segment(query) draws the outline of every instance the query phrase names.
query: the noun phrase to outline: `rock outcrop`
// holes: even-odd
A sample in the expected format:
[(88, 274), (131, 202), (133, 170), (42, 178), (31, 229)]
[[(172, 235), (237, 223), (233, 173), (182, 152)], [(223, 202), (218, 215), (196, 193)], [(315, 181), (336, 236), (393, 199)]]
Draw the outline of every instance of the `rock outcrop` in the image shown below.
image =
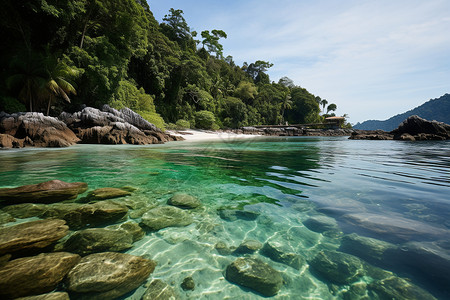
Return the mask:
[(63, 220), (53, 219), (55, 220), (41, 220), (24, 223), (17, 225), (0, 229), (0, 256), (6, 254), (28, 253), (41, 250), (51, 245), (68, 234), (68, 228)]
[(74, 295), (76, 298), (102, 300), (114, 299), (127, 293), (135, 289), (143, 283), (154, 270), (156, 266), (156, 262), (140, 257), (127, 254), (109, 252), (93, 254), (83, 257), (77, 265), (71, 270), (67, 276), (67, 286), (69, 293)]
[(164, 143), (165, 142), (179, 140), (179, 137), (172, 136), (164, 133), (154, 125), (145, 120), (138, 114), (127, 108), (118, 111), (105, 104), (101, 110), (90, 107), (85, 107), (82, 111), (72, 114), (64, 112), (59, 117), (76, 135), (80, 139), (80, 143), (89, 144), (133, 144), (138, 145)]
[(53, 117), (44, 116), (42, 113), (33, 112), (9, 114), (2, 112), (0, 114), (0, 147), (17, 148), (29, 146), (40, 147), (66, 147), (77, 143), (79, 140), (74, 133), (67, 127), (65, 123)]
[(274, 269), (269, 265), (258, 259), (245, 257), (247, 258), (239, 258), (227, 266), (225, 277), (229, 281), (254, 290), (265, 296), (275, 296), (283, 285), (283, 279), (280, 273)]
[(0, 269), (0, 298), (5, 299), (15, 298), (24, 296), (37, 295), (52, 291), (62, 281), (65, 276), (80, 259), (79, 255), (63, 252), (56, 253), (45, 253), (32, 257), (26, 257), (17, 259), (10, 261)]
[(0, 202), (11, 204), (24, 203), (52, 203), (76, 198), (80, 194), (86, 191), (89, 186), (85, 183), (81, 182), (69, 183), (58, 180), (49, 181), (37, 184), (21, 186), (16, 188), (4, 188), (0, 189)]

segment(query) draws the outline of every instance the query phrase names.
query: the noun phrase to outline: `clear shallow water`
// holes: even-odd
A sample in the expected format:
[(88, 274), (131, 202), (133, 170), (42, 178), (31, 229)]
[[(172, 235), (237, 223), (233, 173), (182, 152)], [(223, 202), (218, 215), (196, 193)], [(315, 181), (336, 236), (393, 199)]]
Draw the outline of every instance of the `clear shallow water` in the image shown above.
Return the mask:
[[(406, 247), (411, 242), (421, 245), (439, 245), (439, 257), (450, 257), (450, 142), (351, 141), (344, 138), (312, 138), (258, 138), (247, 140), (208, 142), (175, 142), (164, 145), (130, 146), (79, 145), (64, 149), (29, 149), (0, 151), (0, 187), (12, 187), (55, 179), (71, 182), (80, 181), (87, 182), (90, 188), (133, 186), (139, 189), (130, 198), (157, 202), (163, 205), (176, 192), (188, 193), (201, 199), (203, 207), (192, 212), (195, 222), (187, 227), (163, 229), (155, 233), (150, 233), (127, 252), (136, 255), (148, 255), (159, 263), (152, 276), (173, 285), (183, 299), (263, 299), (259, 295), (229, 282), (223, 276), (225, 267), (237, 257), (220, 255), (214, 247), (219, 241), (236, 248), (243, 240), (272, 241), (281, 242), (291, 252), (299, 254), (305, 262), (300, 271), (258, 254), (256, 256), (281, 272), (286, 283), (275, 298), (280, 299), (335, 299), (326, 281), (312, 273), (307, 262), (321, 250), (334, 250), (340, 247), (342, 234), (310, 231), (303, 223), (312, 216), (323, 215), (335, 218), (344, 234), (353, 233), (386, 241), (400, 247)], [(424, 256), (421, 262), (406, 264), (401, 262), (382, 267), (405, 277), (443, 299), (449, 296), (448, 286), (433, 277), (432, 271), (422, 274), (428, 256)], [(255, 221), (241, 220), (229, 221), (219, 218), (218, 209), (247, 209), (261, 214)], [(185, 292), (178, 286), (186, 276), (192, 276), (197, 285), (194, 291)], [(139, 299), (145, 288), (140, 288), (128, 299)]]

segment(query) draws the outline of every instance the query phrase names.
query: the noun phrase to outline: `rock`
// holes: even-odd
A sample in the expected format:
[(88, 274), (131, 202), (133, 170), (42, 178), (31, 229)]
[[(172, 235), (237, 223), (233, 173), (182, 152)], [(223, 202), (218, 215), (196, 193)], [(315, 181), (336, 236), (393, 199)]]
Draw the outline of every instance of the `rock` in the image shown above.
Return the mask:
[(183, 281), (180, 286), (181, 286), (183, 290), (187, 291), (188, 290), (194, 290), (195, 288), (195, 283), (192, 277), (190, 276), (189, 276), (185, 278), (184, 277)]
[(0, 268), (2, 267), (11, 259), (12, 255), (10, 254), (5, 254), (7, 255), (0, 256)]
[(41, 113), (31, 112), (26, 113), (4, 114), (0, 114), (0, 131), (2, 134), (0, 141), (4, 146), (21, 147), (29, 146), (40, 147), (66, 147), (77, 143), (79, 140), (73, 132), (62, 122), (55, 118), (46, 116)]
[(313, 216), (308, 219), (304, 222), (303, 223), (307, 228), (315, 232), (324, 233), (322, 232), (329, 231), (339, 231), (339, 228), (335, 219), (333, 218), (321, 215), (317, 215), (319, 216)]
[(398, 277), (393, 276), (388, 278), (373, 282), (374, 283), (369, 284), (369, 289), (370, 289), (376, 292), (380, 299), (412, 300), (420, 300), (424, 299), (435, 300), (437, 299), (426, 291), (415, 285), (403, 279)]
[(178, 295), (175, 292), (169, 285), (161, 280), (158, 279), (154, 279), (150, 284), (148, 288), (143, 296), (141, 300), (175, 300), (179, 299)]
[(397, 246), (393, 244), (387, 242), (372, 238), (360, 236), (354, 233), (351, 234), (346, 235), (342, 238), (341, 245), (339, 250), (359, 257), (367, 261), (372, 262), (376, 262), (380, 263), (386, 260), (386, 253), (388, 252), (397, 251)]
[(394, 136), (393, 134), (386, 132), (382, 130), (354, 130), (349, 138), (349, 139), (358, 140), (393, 140)]
[(23, 297), (15, 299), (16, 300), (70, 300), (69, 295), (65, 292), (55, 292), (51, 293), (34, 296)]
[(303, 263), (302, 258), (297, 254), (290, 252), (288, 252), (282, 244), (274, 241), (267, 241), (264, 245), (261, 251), (261, 254), (277, 262), (285, 264), (295, 269), (299, 270)]
[(77, 264), (80, 259), (78, 255), (69, 253), (59, 252), (57, 253), (44, 253), (36, 256), (20, 258), (10, 261), (0, 269), (0, 297), (5, 297), (2, 299), (15, 298), (23, 296), (37, 295), (49, 292), (56, 288), (59, 282), (61, 282), (67, 273)]
[(131, 248), (133, 243), (133, 239), (131, 234), (122, 230), (114, 230), (103, 228), (92, 228), (76, 232), (64, 243), (64, 250), (69, 252), (76, 253), (82, 256), (100, 252), (117, 251), (117, 252)]
[(231, 254), (232, 252), (232, 250), (223, 242), (219, 242), (215, 244), (215, 248), (219, 254), (226, 256)]
[(0, 228), (0, 255), (6, 254), (8, 253), (13, 254), (32, 253), (44, 249), (63, 237), (68, 233), (68, 226), (65, 225), (65, 221), (56, 219), (57, 220), (41, 220), (24, 223), (9, 227)]
[(78, 264), (68, 273), (66, 282), (68, 291), (72, 299), (72, 294), (76, 298), (99, 300), (106, 299), (104, 300), (114, 299), (134, 290), (141, 285), (154, 270), (156, 266), (156, 262), (140, 257), (127, 254), (108, 252), (92, 254), (82, 258)]
[(339, 284), (349, 284), (356, 281), (365, 274), (363, 264), (357, 257), (340, 252), (324, 250), (318, 253), (309, 263), (312, 269), (329, 281)]
[(86, 183), (79, 182), (73, 183), (69, 183), (58, 180), (49, 181), (37, 184), (21, 186), (16, 188), (6, 188), (0, 189), (0, 201), (13, 204), (26, 202), (35, 203), (52, 203), (70, 199), (74, 199), (80, 194), (86, 191), (88, 187)]
[(265, 296), (275, 296), (283, 285), (283, 279), (280, 273), (267, 264), (258, 259), (246, 257), (247, 258), (239, 258), (227, 266), (225, 277), (229, 281), (248, 288), (252, 289)]
[(6, 224), (7, 223), (14, 222), (17, 220), (8, 213), (3, 211), (0, 211), (0, 225)]
[(109, 229), (116, 230), (120, 230), (126, 232), (132, 236), (133, 243), (134, 242), (135, 242), (142, 239), (145, 235), (145, 233), (143, 229), (136, 223), (132, 221), (128, 221), (119, 225), (113, 225), (106, 227)]
[(187, 194), (185, 194), (179, 193), (181, 194), (176, 194), (170, 198), (167, 204), (181, 208), (192, 209), (199, 207), (201, 203), (197, 198)]
[(157, 230), (168, 227), (179, 227), (186, 226), (192, 223), (193, 220), (190, 214), (179, 208), (170, 206), (160, 206), (147, 211), (142, 217), (142, 222), (145, 226), (151, 230)]
[(131, 195), (131, 193), (127, 191), (121, 189), (115, 188), (110, 188), (106, 187), (108, 188), (100, 188), (93, 191), (89, 192), (86, 198), (90, 201), (101, 200), (111, 199), (121, 197), (127, 196)]
[(413, 220), (404, 218), (400, 216), (391, 216), (367, 213), (358, 213), (354, 214), (348, 214), (343, 216), (343, 219), (349, 223), (375, 235), (382, 237), (385, 240), (392, 242), (403, 242), (413, 240), (418, 240), (443, 239), (449, 235), (450, 231), (429, 225), (428, 224)]
[(258, 241), (254, 240), (246, 240), (238, 246), (238, 248), (232, 253), (236, 255), (246, 254), (250, 254), (255, 252), (262, 248), (263, 244)]
[(94, 203), (95, 204), (87, 204), (69, 203), (65, 204), (61, 203), (50, 205), (45, 212), (42, 217), (47, 218), (58, 218), (66, 220), (68, 226), (72, 229), (79, 229), (89, 227), (94, 227), (107, 225), (118, 222), (124, 218), (128, 211), (127, 207), (109, 200), (107, 200)]
[(441, 122), (433, 121), (429, 121), (414, 115), (409, 117), (404, 121), (400, 124), (398, 128), (392, 131), (392, 134), (394, 134), (394, 139), (401, 139), (402, 135), (407, 134), (407, 136), (412, 136), (414, 137), (422, 134), (422, 138), (424, 137), (428, 139), (450, 139), (450, 125)]
[(238, 219), (242, 220), (251, 221), (256, 220), (260, 214), (256, 212), (250, 211), (238, 210), (234, 210), (222, 209), (224, 210), (219, 210), (219, 216), (223, 219), (227, 221), (235, 221)]
[(36, 217), (40, 217), (47, 211), (48, 205), (43, 204), (25, 203), (24, 204), (20, 204), (5, 206), (7, 207), (2, 208), (2, 210), (10, 215), (15, 218), (25, 219), (26, 218)]

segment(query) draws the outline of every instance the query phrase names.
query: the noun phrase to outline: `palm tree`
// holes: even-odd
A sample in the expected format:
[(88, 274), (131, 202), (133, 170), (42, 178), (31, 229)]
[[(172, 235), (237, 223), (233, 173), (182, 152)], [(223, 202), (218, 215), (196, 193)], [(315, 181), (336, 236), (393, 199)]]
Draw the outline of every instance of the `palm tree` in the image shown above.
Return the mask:
[(291, 109), (292, 107), (292, 103), (293, 103), (291, 99), (292, 98), (289, 92), (284, 92), (284, 94), (282, 106), (282, 111), (281, 116), (282, 114), (282, 120), (284, 123), (284, 114), (286, 109)]
[(11, 62), (11, 67), (14, 71), (14, 74), (8, 77), (6, 81), (7, 87), (14, 90), (18, 88), (18, 99), (28, 106), (29, 111), (33, 111), (35, 108), (35, 100), (37, 99), (39, 92), (45, 84), (46, 73), (44, 61), (42, 56), (28, 50), (24, 55), (21, 54), (14, 57)]
[(323, 107), (323, 111), (324, 113), (325, 108), (328, 103), (329, 102), (325, 99), (322, 99), (320, 103)]
[(47, 112), (48, 116), (51, 104), (56, 98), (61, 97), (66, 101), (70, 103), (70, 99), (68, 95), (72, 94), (76, 95), (76, 90), (74, 86), (69, 82), (69, 80), (78, 76), (79, 74), (78, 70), (72, 67), (70, 67), (60, 60), (53, 57), (48, 58), (48, 66), (47, 71), (48, 75), (45, 86), (45, 89), (42, 91), (41, 96), (48, 99)]

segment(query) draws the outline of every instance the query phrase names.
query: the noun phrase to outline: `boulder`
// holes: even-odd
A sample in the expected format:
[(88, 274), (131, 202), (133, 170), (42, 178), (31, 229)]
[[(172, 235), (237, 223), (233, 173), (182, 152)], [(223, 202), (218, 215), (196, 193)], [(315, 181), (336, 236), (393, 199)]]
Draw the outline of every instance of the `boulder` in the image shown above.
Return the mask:
[(21, 297), (14, 300), (70, 300), (69, 295), (65, 292), (54, 292), (52, 293), (44, 294), (35, 296)]
[(363, 262), (355, 256), (336, 251), (323, 250), (318, 253), (309, 263), (312, 269), (324, 278), (334, 283), (341, 284), (349, 284), (356, 281), (361, 277), (365, 275), (365, 272)]
[(386, 263), (387, 257), (389, 254), (397, 250), (398, 247), (395, 245), (387, 242), (372, 238), (360, 236), (354, 233), (346, 235), (342, 238), (341, 245), (339, 250), (359, 257), (367, 261), (371, 262), (382, 263)]
[(26, 219), (24, 218), (38, 217), (42, 216), (47, 210), (49, 206), (45, 204), (23, 203), (25, 204), (22, 204), (10, 205), (2, 208), (2, 210), (10, 215), (15, 218)]
[(186, 291), (189, 290), (194, 290), (195, 288), (195, 283), (192, 277), (191, 276), (187, 276), (189, 277), (184, 278), (180, 286), (181, 286), (182, 289)]
[(441, 122), (433, 121), (428, 121), (415, 115), (409, 117), (399, 125), (399, 127), (391, 132), (394, 136), (394, 139), (401, 139), (402, 135), (407, 134), (414, 137), (418, 136), (422, 133), (422, 137), (418, 139), (438, 139), (436, 140), (449, 139), (450, 137), (450, 125)]
[(142, 239), (145, 235), (145, 233), (143, 229), (136, 223), (132, 221), (128, 221), (118, 225), (112, 225), (107, 227), (105, 227), (109, 229), (123, 231), (131, 235), (133, 242), (135, 242)]
[(156, 266), (156, 262), (136, 256), (126, 254), (111, 252), (105, 252), (90, 255), (83, 257), (77, 265), (71, 270), (67, 276), (66, 284), (69, 294), (73, 294), (74, 298), (102, 300), (114, 299), (134, 290), (141, 285), (154, 270)]
[(145, 226), (151, 230), (157, 231), (157, 230), (168, 227), (180, 227), (190, 225), (193, 221), (191, 215), (185, 211), (179, 208), (170, 206), (160, 206), (147, 211), (142, 217), (142, 222)]
[(175, 292), (172, 287), (171, 287), (166, 283), (161, 280), (157, 279), (156, 279), (151, 282), (141, 300), (175, 300), (179, 299), (179, 297)]
[(192, 209), (199, 207), (202, 203), (195, 197), (187, 194), (181, 193), (177, 194), (176, 194), (170, 198), (167, 204), (181, 208)]
[(267, 264), (258, 259), (247, 257), (243, 258), (239, 258), (227, 266), (225, 277), (229, 281), (251, 289), (265, 296), (275, 296), (283, 285), (283, 279), (280, 273)]
[(302, 258), (297, 254), (290, 252), (286, 248), (285, 246), (278, 242), (272, 241), (267, 241), (264, 245), (261, 251), (260, 250), (261, 254), (277, 262), (285, 264), (295, 269), (299, 270), (303, 263)]
[(31, 112), (25, 113), (16, 113), (11, 115), (3, 113), (0, 114), (0, 133), (11, 136), (9, 137), (2, 137), (1, 139), (4, 144), (6, 140), (10, 140), (13, 147), (23, 147), (27, 146), (44, 147), (66, 147), (77, 143), (79, 140), (76, 136), (66, 125), (66, 124), (53, 117), (45, 116), (41, 113)]
[(14, 188), (4, 188), (0, 189), (0, 201), (11, 204), (30, 202), (31, 203), (52, 203), (70, 199), (74, 199), (80, 194), (87, 190), (87, 184), (81, 182), (69, 183), (58, 180), (52, 180), (45, 182), (31, 185), (27, 185)]
[(318, 216), (313, 216), (309, 218), (305, 221), (303, 223), (306, 227), (312, 231), (322, 233), (326, 231), (339, 231), (339, 228), (335, 219), (324, 215), (316, 215)]
[(250, 254), (255, 252), (262, 248), (263, 244), (258, 241), (254, 240), (245, 240), (245, 241), (241, 243), (238, 247), (233, 253), (233, 254), (237, 255), (246, 254)]
[(7, 255), (0, 256), (0, 268), (2, 267), (11, 259), (12, 255), (10, 254), (5, 254)]
[(91, 228), (75, 232), (65, 243), (63, 247), (65, 251), (75, 253), (83, 256), (94, 253), (112, 251), (119, 252), (131, 248), (133, 243), (133, 238), (131, 234), (123, 230), (114, 230), (103, 228)]
[(68, 272), (77, 264), (80, 259), (79, 255), (63, 252), (45, 253), (35, 256), (21, 258), (10, 261), (0, 269), (0, 298), (6, 299), (24, 296), (37, 295), (49, 292), (55, 289), (57, 285), (61, 282)]
[(0, 228), (0, 255), (6, 254), (8, 253), (13, 254), (32, 253), (43, 249), (55, 243), (68, 233), (68, 226), (65, 225), (65, 221), (63, 220), (53, 219), (55, 220), (41, 220), (24, 223), (9, 227)]
[(3, 211), (0, 211), (0, 225), (1, 225), (12, 222), (16, 221), (16, 219), (8, 213)]
[(100, 188), (93, 191), (89, 192), (86, 198), (90, 201), (103, 200), (117, 198), (131, 195), (131, 193), (127, 191), (117, 188), (113, 188), (107, 187), (105, 188)]
[(222, 255), (226, 256), (231, 254), (232, 252), (232, 250), (223, 242), (219, 242), (215, 244), (215, 248), (220, 255)]
[(426, 291), (406, 280), (395, 276), (387, 278), (373, 282), (369, 284), (369, 289), (375, 292), (379, 297), (379, 299), (385, 299), (408, 300), (420, 300), (424, 299), (435, 300), (437, 299), (432, 295)]
[(221, 209), (223, 210), (219, 210), (219, 216), (223, 219), (227, 221), (235, 221), (239, 219), (241, 220), (250, 221), (256, 220), (260, 214), (257, 212), (241, 210), (237, 210)]
[(358, 140), (393, 140), (394, 136), (393, 134), (386, 132), (382, 130), (354, 130), (349, 138), (349, 139)]

